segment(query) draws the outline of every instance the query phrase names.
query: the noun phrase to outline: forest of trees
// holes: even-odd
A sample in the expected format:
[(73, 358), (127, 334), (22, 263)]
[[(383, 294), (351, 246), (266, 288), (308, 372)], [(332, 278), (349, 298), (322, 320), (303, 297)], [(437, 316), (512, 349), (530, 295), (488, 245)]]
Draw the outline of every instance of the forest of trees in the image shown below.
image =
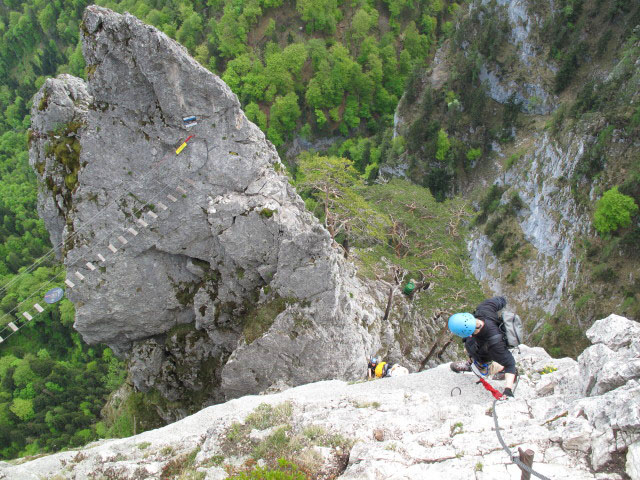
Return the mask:
[[(78, 45), (78, 26), (85, 2), (9, 1), (0, 3), (0, 120), (0, 295), (1, 327), (12, 321), (21, 303), (57, 275), (64, 278), (54, 256), (48, 256), (34, 269), (28, 267), (51, 249), (48, 234), (36, 211), (37, 194), (35, 176), (28, 164), (27, 133), (30, 122), (29, 112), (31, 98), (48, 76), (67, 71), (82, 76), (84, 65)], [(100, 423), (100, 412), (110, 392), (124, 381), (124, 365), (102, 346), (89, 348), (73, 329), (73, 305), (65, 299), (57, 305), (48, 307), (28, 325), (0, 344), (0, 459), (57, 450), (83, 444), (106, 434), (106, 426)]]
[[(107, 434), (107, 427), (100, 419), (100, 413), (109, 394), (123, 382), (125, 373), (123, 365), (108, 348), (101, 346), (88, 347), (73, 329), (74, 312), (72, 303), (65, 299), (34, 318), (29, 328), (21, 329), (2, 344), (0, 355), (0, 460), (82, 445)], [(0, 303), (3, 311), (18, 303), (63, 268), (59, 266), (38, 268), (32, 274), (22, 276), (11, 284)]]
[(386, 0), (382, 2), (363, 0), (350, 2), (298, 0), (294, 1), (272, 0), (211, 0), (207, 2), (141, 1), (126, 0), (120, 2), (107, 0), (99, 3), (118, 11), (126, 11), (159, 28), (185, 45), (199, 62), (221, 77), (239, 97), (248, 117), (261, 127), (277, 147), (299, 133), (305, 136), (339, 134), (343, 136), (376, 134), (391, 124), (395, 108), (406, 87), (406, 80), (413, 69), (423, 65), (446, 22), (458, 8), (457, 4), (438, 0)]

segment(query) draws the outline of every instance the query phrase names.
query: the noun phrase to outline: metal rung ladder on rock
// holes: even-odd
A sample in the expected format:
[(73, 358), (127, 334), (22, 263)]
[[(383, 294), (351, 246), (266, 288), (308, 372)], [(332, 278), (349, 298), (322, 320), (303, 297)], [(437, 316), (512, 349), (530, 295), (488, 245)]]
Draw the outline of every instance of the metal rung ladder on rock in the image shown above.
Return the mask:
[[(19, 318), (17, 324), (11, 321), (6, 324), (6, 327), (16, 333), (20, 328), (26, 324)], [(174, 190), (183, 196), (182, 197), (186, 198), (188, 191), (181, 185), (177, 185)], [(127, 232), (135, 237), (140, 232), (132, 227), (123, 227), (121, 231)], [(153, 210), (149, 209), (140, 213), (146, 213), (151, 219), (157, 219), (158, 215)], [(85, 264), (87, 269), (92, 272), (98, 269), (94, 263), (88, 260)], [(134, 221), (141, 227), (147, 227), (150, 225), (142, 218), (138, 218)], [(22, 316), (28, 322), (32, 321), (34, 317), (27, 311), (23, 311)], [(123, 246), (130, 242), (122, 235), (118, 235), (117, 239)], [(77, 285), (67, 278), (63, 282), (69, 289), (73, 288)], [(80, 271), (76, 271), (72, 274), (81, 281), (85, 281), (85, 277)], [(44, 312), (44, 308), (36, 302), (33, 307), (38, 314)], [(165, 203), (158, 201), (157, 206), (163, 211), (170, 209)], [(170, 202), (177, 202), (178, 198), (171, 194), (167, 194), (166, 197)], [(112, 253), (117, 253), (118, 249), (110, 242), (107, 247)], [(185, 178), (184, 181), (191, 186), (196, 187), (196, 182), (189, 178)], [(106, 263), (106, 258), (100, 253), (95, 254), (99, 260)], [(0, 343), (4, 342), (8, 337), (0, 337)], [(153, 208), (153, 204), (147, 204), (145, 208)]]

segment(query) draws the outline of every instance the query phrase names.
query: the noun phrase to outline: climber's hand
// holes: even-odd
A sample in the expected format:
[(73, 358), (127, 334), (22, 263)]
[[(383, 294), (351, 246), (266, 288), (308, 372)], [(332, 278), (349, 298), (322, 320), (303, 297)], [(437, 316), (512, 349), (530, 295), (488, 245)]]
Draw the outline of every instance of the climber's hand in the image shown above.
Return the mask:
[(504, 397), (511, 398), (515, 397), (514, 396), (513, 392), (511, 388), (505, 388), (503, 393)]

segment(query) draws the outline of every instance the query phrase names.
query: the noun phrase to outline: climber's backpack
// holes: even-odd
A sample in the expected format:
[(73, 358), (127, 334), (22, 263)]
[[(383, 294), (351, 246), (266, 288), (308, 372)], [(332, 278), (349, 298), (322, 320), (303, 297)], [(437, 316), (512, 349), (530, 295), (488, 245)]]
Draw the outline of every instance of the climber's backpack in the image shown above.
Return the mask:
[(523, 335), (523, 325), (521, 319), (517, 313), (503, 310), (498, 317), (498, 326), (500, 329), (505, 342), (509, 349), (518, 347), (522, 343)]

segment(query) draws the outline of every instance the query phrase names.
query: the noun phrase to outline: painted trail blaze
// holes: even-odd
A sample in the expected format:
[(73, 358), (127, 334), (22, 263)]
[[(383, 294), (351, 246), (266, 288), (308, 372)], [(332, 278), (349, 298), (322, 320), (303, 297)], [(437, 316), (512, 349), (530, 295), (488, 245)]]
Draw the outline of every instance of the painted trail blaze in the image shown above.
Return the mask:
[(183, 151), (185, 147), (186, 148), (188, 141), (194, 137), (192, 134), (191, 136), (187, 137), (187, 139), (178, 147), (176, 151), (176, 155), (181, 153), (182, 149)]

